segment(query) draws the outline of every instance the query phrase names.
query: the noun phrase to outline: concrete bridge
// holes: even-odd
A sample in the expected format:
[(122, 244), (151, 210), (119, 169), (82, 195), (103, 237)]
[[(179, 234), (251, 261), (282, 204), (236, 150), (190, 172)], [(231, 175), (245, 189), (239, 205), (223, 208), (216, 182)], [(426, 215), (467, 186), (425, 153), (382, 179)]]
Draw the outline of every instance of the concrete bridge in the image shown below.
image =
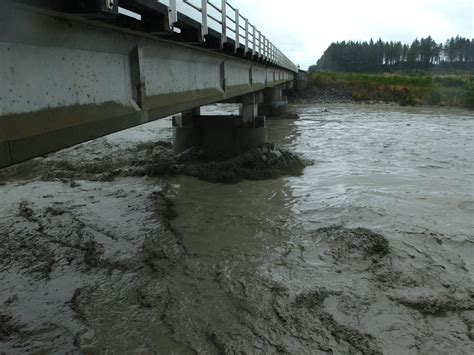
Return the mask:
[[(179, 152), (192, 145), (203, 145), (210, 149), (238, 152), (263, 144), (265, 140), (265, 117), (277, 113), (285, 104), (283, 90), (292, 86), (298, 72), (297, 67), (236, 9), (225, 0), (217, 4), (208, 0), (159, 1), (154, 0), (1, 0), (0, 6), (0, 168), (111, 133), (171, 115), (182, 113), (173, 120), (175, 128), (175, 150)], [(200, 106), (226, 101), (240, 102), (240, 116), (207, 117), (200, 114)]]

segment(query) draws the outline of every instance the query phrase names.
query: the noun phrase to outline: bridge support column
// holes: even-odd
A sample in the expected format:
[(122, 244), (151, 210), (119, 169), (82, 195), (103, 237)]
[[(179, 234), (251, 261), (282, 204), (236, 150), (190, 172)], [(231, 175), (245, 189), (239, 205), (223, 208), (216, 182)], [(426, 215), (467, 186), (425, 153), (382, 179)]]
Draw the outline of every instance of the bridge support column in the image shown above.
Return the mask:
[(308, 77), (307, 73), (301, 70), (299, 70), (295, 80), (296, 91), (299, 93), (301, 93), (306, 89)]
[(174, 137), (174, 152), (178, 154), (192, 147), (200, 147), (206, 151), (213, 153), (225, 155), (234, 155), (263, 146), (266, 142), (266, 136), (265, 117), (258, 116), (258, 99), (257, 94), (254, 93), (242, 96), (241, 101), (240, 115), (220, 115), (216, 116), (202, 115), (199, 108), (185, 112), (180, 116), (173, 117)]
[(268, 117), (282, 116), (286, 111), (288, 103), (287, 97), (283, 93), (283, 86), (278, 85), (264, 90), (264, 102), (259, 105), (259, 114)]
[(240, 109), (240, 113), (244, 125), (253, 125), (258, 116), (258, 99), (256, 93), (253, 93), (242, 96)]
[(173, 116), (172, 122), (173, 126), (173, 140), (174, 152), (178, 154), (192, 147), (201, 145), (202, 139), (201, 134), (201, 130), (198, 123), (198, 118), (200, 115), (200, 108), (196, 108), (188, 111), (184, 111), (181, 115)]

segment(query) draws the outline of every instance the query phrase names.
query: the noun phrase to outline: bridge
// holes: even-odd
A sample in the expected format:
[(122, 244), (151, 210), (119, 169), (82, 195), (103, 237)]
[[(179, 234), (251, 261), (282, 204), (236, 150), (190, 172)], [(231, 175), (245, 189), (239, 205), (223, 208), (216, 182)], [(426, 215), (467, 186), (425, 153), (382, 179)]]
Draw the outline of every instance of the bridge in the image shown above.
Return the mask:
[[(0, 167), (8, 166), (89, 140), (164, 117), (181, 113), (172, 120), (175, 130), (175, 151), (180, 152), (194, 145), (237, 153), (263, 144), (266, 139), (264, 118), (279, 112), (287, 103), (282, 91), (291, 87), (298, 75), (298, 68), (234, 7), (225, 0), (216, 3), (208, 0), (2, 0), (0, 6)], [(240, 102), (240, 114), (236, 116), (205, 116), (200, 114), (200, 107), (219, 102)]]

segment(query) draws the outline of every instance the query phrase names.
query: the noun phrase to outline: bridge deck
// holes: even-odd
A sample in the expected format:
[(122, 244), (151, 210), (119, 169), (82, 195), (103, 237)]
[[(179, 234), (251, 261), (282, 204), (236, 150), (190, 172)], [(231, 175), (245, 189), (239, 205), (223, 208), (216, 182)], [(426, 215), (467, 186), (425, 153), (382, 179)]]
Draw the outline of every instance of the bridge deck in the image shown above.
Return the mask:
[(0, 168), (127, 128), (194, 108), (261, 90), (293, 80), (295, 73), (290, 70), (187, 44), (161, 39), (149, 34), (80, 16), (24, 5), (4, 6), (0, 7), (3, 16), (0, 20), (0, 79)]

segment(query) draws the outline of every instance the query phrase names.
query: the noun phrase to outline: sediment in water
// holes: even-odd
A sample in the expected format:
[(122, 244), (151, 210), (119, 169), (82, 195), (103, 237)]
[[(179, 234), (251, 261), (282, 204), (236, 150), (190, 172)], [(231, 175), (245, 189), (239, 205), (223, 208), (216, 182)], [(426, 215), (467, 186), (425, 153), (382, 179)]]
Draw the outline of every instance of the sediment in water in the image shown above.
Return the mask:
[(244, 179), (255, 180), (260, 180), (271, 179), (287, 175), (300, 175), (308, 162), (306, 162), (296, 155), (288, 151), (276, 148), (269, 144), (264, 147), (253, 150), (234, 157), (216, 157), (201, 151), (191, 151), (176, 158), (176, 164), (173, 164), (173, 169), (176, 173), (196, 177), (202, 180), (213, 182), (234, 183)]
[[(37, 352), (60, 353), (80, 353), (102, 349), (101, 334), (115, 331), (123, 333), (124, 344), (118, 341), (116, 346), (108, 344), (112, 348), (128, 352), (127, 345), (129, 323), (125, 319), (140, 319), (143, 323), (149, 316), (142, 312), (137, 315), (136, 305), (156, 305), (153, 299), (142, 295), (148, 284), (147, 278), (155, 278), (162, 286), (174, 267), (178, 267), (185, 259), (186, 251), (170, 222), (174, 217), (172, 203), (166, 196), (168, 188), (166, 184), (138, 190), (127, 182), (101, 183), (82, 182), (74, 187), (60, 181), (48, 182), (20, 183), (16, 188), (18, 196), (5, 193), (12, 206), (3, 205), (5, 214), (0, 221), (0, 353), (33, 353)], [(155, 298), (160, 297), (157, 291), (158, 284), (152, 291)], [(166, 287), (163, 287), (162, 299), (166, 300)], [(55, 191), (56, 195), (49, 195), (44, 191)], [(113, 320), (114, 315), (123, 318)], [(110, 319), (106, 327), (103, 322)]]
[[(260, 266), (252, 270), (239, 254), (226, 261), (225, 265), (216, 265), (213, 279), (212, 266), (203, 274), (202, 269), (170, 287), (171, 294), (180, 289), (183, 283), (195, 290), (195, 299), (186, 303), (176, 297), (171, 299), (163, 318), (175, 335), (175, 339), (186, 344), (199, 353), (317, 353), (381, 354), (386, 351), (397, 353), (409, 348), (422, 352), (436, 344), (436, 349), (470, 348), (469, 312), (473, 313), (472, 292), (456, 280), (457, 296), (451, 299), (438, 288), (438, 279), (450, 278), (448, 273), (435, 275), (430, 265), (416, 272), (396, 262), (400, 255), (384, 236), (367, 229), (348, 229), (341, 226), (333, 226), (313, 231), (302, 237), (290, 237), (291, 241), (276, 249), (271, 260), (261, 261)], [(439, 305), (446, 312), (439, 312), (438, 306), (433, 309), (408, 304), (401, 294), (416, 296), (421, 290), (428, 290), (439, 299), (443, 299)], [(459, 340), (454, 344), (449, 334), (438, 330), (438, 322), (448, 322)], [(212, 298), (208, 299), (207, 288), (216, 287)], [(191, 258), (187, 260), (192, 266), (196, 261)], [(412, 280), (411, 285), (405, 283), (406, 278)]]
[[(0, 275), (2, 279), (2, 294), (9, 293), (0, 308), (0, 352), (15, 348), (25, 352), (39, 351), (47, 346), (53, 352), (93, 352), (105, 348), (119, 352), (140, 348), (151, 352), (161, 346), (183, 353), (332, 353), (380, 354), (387, 349), (395, 351), (412, 347), (418, 351), (429, 349), (433, 340), (442, 349), (453, 345), (448, 336), (436, 331), (437, 318), (449, 323), (459, 338), (457, 345), (467, 347), (472, 338), (473, 293), (462, 282), (436, 270), (426, 261), (423, 268), (415, 270), (396, 262), (402, 255), (383, 235), (364, 228), (349, 229), (339, 226), (326, 227), (300, 235), (289, 235), (287, 242), (277, 245), (260, 257), (252, 257), (238, 253), (224, 258), (206, 258), (188, 253), (170, 222), (174, 218), (173, 205), (168, 198), (168, 186), (146, 194), (118, 182), (118, 186), (103, 190), (90, 190), (104, 207), (114, 204), (136, 220), (127, 222), (128, 227), (99, 223), (81, 207), (53, 198), (54, 203), (40, 204), (34, 198), (20, 201), (8, 219), (0, 221)], [(19, 309), (32, 298), (51, 305), (55, 312), (41, 312), (26, 322)], [(81, 281), (50, 299), (48, 292), (62, 278)], [(437, 283), (451, 281), (454, 293), (441, 292)], [(64, 188), (83, 192), (88, 186), (72, 187), (63, 183)], [(393, 329), (392, 320), (399, 319), (403, 327)], [(160, 343), (151, 342), (159, 328)], [(126, 207), (122, 202), (124, 197), (135, 202)], [(19, 273), (23, 281), (15, 283), (14, 273)], [(406, 340), (399, 345), (397, 335)], [(55, 182), (58, 192), (62, 182)], [(156, 320), (150, 328), (150, 319)], [(61, 329), (52, 325), (62, 324)]]
[(304, 160), (294, 153), (278, 148), (271, 144), (244, 153), (236, 156), (226, 156), (211, 154), (197, 148), (192, 148), (185, 152), (175, 156), (172, 151), (172, 145), (168, 141), (139, 145), (133, 149), (115, 152), (101, 159), (88, 160), (60, 159), (38, 160), (4, 170), (0, 174), (0, 179), (12, 179), (19, 176), (27, 177), (38, 176), (43, 180), (57, 179), (103, 181), (112, 181), (117, 177), (145, 176), (160, 177), (175, 175), (184, 175), (191, 176), (210, 182), (235, 183), (244, 179), (255, 180), (271, 179), (287, 175), (299, 175), (310, 162)]

